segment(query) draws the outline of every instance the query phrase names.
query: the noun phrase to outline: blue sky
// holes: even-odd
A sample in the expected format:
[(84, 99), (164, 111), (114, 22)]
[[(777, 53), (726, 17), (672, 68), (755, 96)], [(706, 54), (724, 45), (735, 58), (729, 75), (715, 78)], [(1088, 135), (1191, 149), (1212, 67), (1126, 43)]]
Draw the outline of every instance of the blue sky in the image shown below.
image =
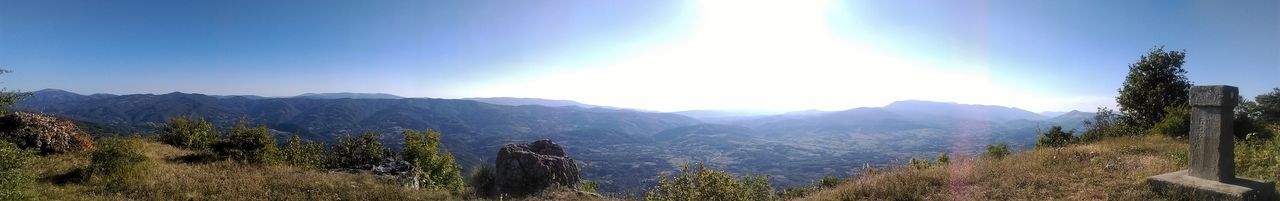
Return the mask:
[(510, 96), (579, 100), (586, 103), (666, 111), (700, 109), (832, 110), (883, 105), (896, 100), (916, 99), (1013, 106), (1034, 111), (1086, 109), (1111, 105), (1129, 64), (1155, 45), (1188, 52), (1187, 73), (1194, 83), (1237, 85), (1248, 98), (1280, 85), (1280, 3), (1273, 1), (1245, 1), (1226, 4), (1209, 1), (566, 1), (28, 1), (0, 0), (0, 67), (15, 71), (0, 78), (3, 88), (26, 90), (57, 88), (80, 93), (165, 93), (175, 91), (211, 94), (244, 94), (286, 96), (312, 92), (381, 92), (405, 96), (450, 98)]

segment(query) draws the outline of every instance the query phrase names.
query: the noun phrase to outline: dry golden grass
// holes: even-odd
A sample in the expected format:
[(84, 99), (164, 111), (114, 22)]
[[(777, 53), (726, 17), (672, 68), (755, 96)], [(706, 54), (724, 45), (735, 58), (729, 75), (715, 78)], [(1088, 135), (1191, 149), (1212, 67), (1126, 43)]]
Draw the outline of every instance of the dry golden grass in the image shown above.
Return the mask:
[(389, 182), (364, 174), (331, 173), (320, 171), (310, 171), (284, 166), (271, 166), (249, 165), (223, 161), (203, 163), (182, 162), (179, 158), (193, 154), (189, 151), (154, 142), (145, 142), (141, 149), (153, 165), (142, 183), (129, 187), (123, 191), (109, 191), (99, 187), (84, 185), (74, 181), (74, 171), (88, 165), (88, 153), (57, 155), (42, 157), (36, 166), (42, 182), (38, 186), (38, 200), (453, 200), (458, 199), (446, 193), (404, 188)]
[(1109, 139), (1095, 143), (1058, 148), (1038, 149), (1008, 156), (1000, 160), (990, 160), (971, 158), (955, 159), (950, 165), (923, 169), (901, 168), (879, 172), (871, 172), (860, 178), (851, 180), (833, 188), (820, 191), (798, 200), (1141, 200), (1160, 199), (1149, 192), (1144, 183), (1146, 177), (1174, 171), (1184, 167), (1187, 145), (1183, 142), (1159, 136)]

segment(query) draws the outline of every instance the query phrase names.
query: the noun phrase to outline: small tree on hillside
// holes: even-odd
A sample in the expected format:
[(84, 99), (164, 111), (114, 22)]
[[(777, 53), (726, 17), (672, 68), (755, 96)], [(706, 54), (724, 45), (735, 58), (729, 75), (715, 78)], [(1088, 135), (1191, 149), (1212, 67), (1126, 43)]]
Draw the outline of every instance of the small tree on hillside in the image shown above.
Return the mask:
[(246, 122), (242, 120), (232, 129), (228, 138), (220, 143), (216, 150), (219, 154), (230, 158), (237, 161), (248, 163), (266, 163), (275, 162), (274, 157), (277, 150), (275, 140), (268, 129), (262, 125), (252, 128), (248, 127)]
[(1122, 134), (1120, 127), (1117, 123), (1119, 116), (1112, 110), (1105, 107), (1099, 107), (1093, 118), (1089, 120), (1084, 121), (1085, 131), (1080, 135), (1079, 140), (1085, 142), (1092, 142), (1100, 140), (1106, 137), (1114, 137)]
[(1192, 84), (1186, 76), (1186, 72), (1183, 66), (1186, 51), (1164, 51), (1163, 47), (1157, 47), (1150, 50), (1148, 54), (1140, 58), (1136, 63), (1129, 65), (1129, 73), (1119, 91), (1117, 102), (1120, 106), (1119, 110), (1123, 115), (1123, 123), (1145, 130), (1150, 128), (1155, 124), (1163, 119), (1165, 114), (1165, 108), (1188, 104), (1188, 90)]
[(987, 145), (985, 150), (981, 157), (991, 159), (1001, 159), (1006, 156), (1010, 154), (1007, 143), (999, 143), (997, 144), (991, 144)]
[(1058, 125), (1054, 125), (1049, 129), (1046, 132), (1040, 133), (1036, 146), (1037, 148), (1054, 147), (1061, 147), (1069, 144), (1072, 140), (1075, 130), (1064, 132), (1062, 127)]
[(278, 152), (278, 159), (284, 164), (305, 169), (310, 169), (319, 168), (325, 160), (325, 148), (323, 144), (313, 142), (301, 139), (299, 135), (295, 133), (282, 147)]
[(381, 139), (381, 133), (374, 131), (368, 131), (357, 137), (339, 137), (331, 150), (331, 156), (330, 167), (335, 168), (353, 168), (364, 165), (374, 165), (388, 156), (387, 151), (382, 144)]
[(768, 181), (767, 176), (744, 176), (740, 179), (722, 171), (707, 169), (704, 165), (699, 163), (691, 170), (691, 165), (687, 164), (681, 166), (680, 174), (668, 178), (665, 174), (658, 177), (658, 186), (645, 194), (645, 200), (652, 201), (715, 200), (737, 201), (744, 200), (771, 200), (774, 195)]
[(1272, 92), (1256, 96), (1254, 100), (1255, 105), (1248, 109), (1251, 117), (1255, 118), (1259, 123), (1268, 124), (1280, 123), (1280, 88), (1273, 88)]
[(201, 118), (197, 119), (190, 117), (183, 116), (170, 118), (160, 132), (159, 141), (172, 145), (176, 147), (190, 149), (200, 151), (207, 150), (214, 143), (218, 140), (219, 136), (210, 123)]
[[(31, 93), (26, 92), (3, 90), (5, 89), (0, 89), (0, 115), (7, 115), (14, 104), (15, 104), (22, 99), (31, 95)], [(0, 75), (10, 73), (13, 71), (2, 69), (0, 69)]]
[(463, 179), (461, 175), (461, 166), (455, 162), (453, 156), (443, 150), (440, 141), (442, 137), (441, 133), (428, 128), (421, 133), (411, 130), (404, 131), (404, 150), (401, 157), (412, 164), (422, 178), (420, 184), (422, 187), (434, 190), (444, 190), (455, 193), (463, 193), (466, 189), (463, 183)]

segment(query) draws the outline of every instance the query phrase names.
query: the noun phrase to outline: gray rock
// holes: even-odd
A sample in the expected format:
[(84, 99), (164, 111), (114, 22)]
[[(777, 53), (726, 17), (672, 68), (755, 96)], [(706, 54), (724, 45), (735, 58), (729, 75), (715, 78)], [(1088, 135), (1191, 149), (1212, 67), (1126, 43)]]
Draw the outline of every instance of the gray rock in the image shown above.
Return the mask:
[(579, 168), (573, 159), (569, 158), (560, 146), (548, 140), (541, 140), (528, 144), (508, 144), (499, 149), (495, 169), (495, 183), (498, 193), (506, 194), (514, 196), (522, 196), (531, 195), (553, 186), (567, 187), (573, 189), (578, 188), (579, 176)]

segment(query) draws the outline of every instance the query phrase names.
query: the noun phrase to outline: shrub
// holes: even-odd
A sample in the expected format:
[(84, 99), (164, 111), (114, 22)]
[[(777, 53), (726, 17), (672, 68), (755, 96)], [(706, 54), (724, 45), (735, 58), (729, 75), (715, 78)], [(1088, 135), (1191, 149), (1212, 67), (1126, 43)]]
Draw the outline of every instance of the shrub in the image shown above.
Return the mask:
[(32, 192), (35, 181), (34, 173), (30, 169), (34, 162), (35, 156), (31, 151), (23, 150), (16, 145), (5, 141), (0, 141), (0, 200), (27, 200), (32, 199)]
[(676, 200), (771, 200), (773, 195), (772, 189), (769, 185), (767, 176), (744, 176), (738, 179), (725, 172), (707, 169), (703, 164), (699, 163), (693, 170), (689, 164), (681, 165), (680, 175), (676, 175), (669, 178), (665, 175), (658, 175), (658, 186), (646, 193), (645, 200), (660, 200), (665, 201)]
[(172, 145), (176, 147), (189, 149), (199, 151), (204, 151), (209, 149), (212, 145), (218, 141), (219, 135), (213, 128), (211, 124), (203, 119), (195, 119), (191, 117), (175, 117), (168, 119), (166, 126), (161, 129), (158, 137), (161, 142)]
[(1237, 142), (1235, 148), (1235, 161), (1237, 168), (1237, 173), (1243, 176), (1274, 181), (1280, 178), (1280, 139), (1268, 139), (1270, 140), (1248, 141)]
[(477, 196), (489, 198), (497, 196), (496, 191), (495, 175), (493, 167), (488, 165), (482, 165), (472, 170), (470, 174), (469, 173), (468, 183), (473, 189), (473, 191)]
[(70, 121), (61, 119), (48, 115), (23, 112), (17, 112), (0, 117), (0, 140), (8, 141), (23, 149), (35, 149), (41, 154), (52, 154), (87, 151), (92, 150), (94, 146), (91, 136)]
[(335, 168), (356, 168), (360, 166), (372, 166), (388, 156), (387, 152), (381, 142), (381, 134), (375, 131), (368, 131), (357, 137), (345, 136), (347, 137), (339, 137), (331, 150), (331, 155), (330, 167)]
[(1124, 132), (1121, 125), (1116, 123), (1120, 116), (1114, 111), (1105, 107), (1099, 107), (1093, 118), (1089, 120), (1084, 121), (1085, 131), (1080, 136), (1078, 140), (1084, 142), (1093, 142), (1101, 140), (1107, 137), (1117, 137), (1131, 135), (1128, 133)]
[(926, 169), (931, 167), (932, 165), (930, 161), (918, 159), (914, 157), (913, 157), (909, 159), (908, 164), (912, 169)]
[(591, 180), (580, 180), (580, 185), (583, 191), (594, 193), (597, 193), (599, 188), (599, 182)]
[(240, 162), (257, 164), (275, 162), (274, 157), (277, 150), (275, 140), (265, 126), (260, 125), (250, 129), (245, 121), (241, 121), (232, 129), (228, 138), (220, 142), (215, 151), (220, 156), (226, 157)]
[(453, 156), (443, 151), (440, 142), (442, 136), (439, 132), (429, 129), (420, 133), (412, 130), (408, 130), (404, 132), (404, 150), (401, 155), (403, 159), (413, 164), (419, 175), (421, 175), (420, 185), (424, 188), (435, 190), (445, 190), (457, 194), (464, 193), (465, 189), (462, 177), (460, 173), (461, 167), (454, 160)]
[(982, 157), (990, 159), (1001, 159), (1005, 156), (1010, 154), (1007, 143), (999, 143), (997, 144), (990, 144), (986, 146), (986, 150), (982, 155)]
[(807, 196), (816, 192), (834, 187), (838, 185), (843, 181), (837, 177), (828, 175), (821, 178), (817, 181), (810, 185), (787, 189), (778, 193), (779, 200), (790, 200)]
[(1064, 132), (1061, 126), (1057, 125), (1053, 125), (1050, 129), (1043, 133), (1040, 133), (1036, 144), (1036, 148), (1061, 147), (1071, 143), (1075, 130)]
[(1189, 134), (1190, 126), (1189, 107), (1184, 105), (1180, 106), (1165, 108), (1166, 113), (1161, 121), (1153, 126), (1148, 133), (1155, 135), (1164, 135), (1175, 138), (1186, 138)]
[(284, 164), (305, 169), (315, 169), (321, 167), (326, 158), (325, 148), (323, 144), (302, 140), (298, 134), (294, 134), (283, 146), (278, 152), (278, 159)]
[(936, 160), (935, 159), (935, 164), (939, 166), (946, 166), (950, 164), (948, 153), (947, 153), (943, 152), (945, 153), (940, 153)]
[(148, 164), (148, 158), (140, 151), (140, 143), (138, 139), (108, 139), (102, 141), (102, 146), (93, 152), (90, 159), (90, 163), (83, 173), (85, 181), (112, 189), (117, 190), (134, 186), (140, 182), (150, 169), (150, 164)]

